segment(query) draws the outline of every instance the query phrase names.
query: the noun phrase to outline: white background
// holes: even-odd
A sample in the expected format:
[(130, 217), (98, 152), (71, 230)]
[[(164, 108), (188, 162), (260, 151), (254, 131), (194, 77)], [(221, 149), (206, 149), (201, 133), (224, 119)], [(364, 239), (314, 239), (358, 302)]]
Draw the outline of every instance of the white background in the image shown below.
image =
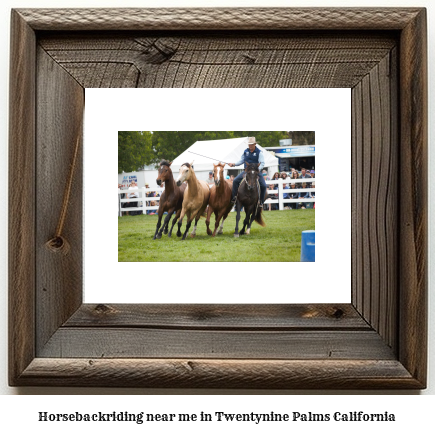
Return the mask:
[[(351, 299), (351, 191), (350, 185), (351, 155), (351, 89), (86, 89), (85, 129), (85, 301), (89, 303), (278, 303), (348, 303)], [(117, 192), (115, 185), (117, 181), (117, 131), (199, 130), (204, 131), (237, 130), (276, 131), (287, 130), (316, 131), (316, 262), (275, 263), (274, 268), (247, 262), (196, 263), (184, 258), (182, 263), (118, 263), (118, 241)], [(86, 189), (86, 185), (94, 185), (95, 168), (101, 168), (102, 153), (104, 153), (104, 170), (98, 169), (100, 185), (107, 189), (98, 191), (98, 201), (95, 200), (95, 189)], [(343, 168), (340, 182), (327, 182), (332, 167)], [(258, 281), (257, 290), (246, 291), (246, 277)], [(205, 220), (198, 222), (197, 234), (205, 234)], [(172, 277), (163, 288), (161, 281), (169, 269)], [(234, 233), (234, 228), (227, 224), (224, 229), (225, 233)], [(133, 285), (129, 285), (127, 276), (135, 276)], [(243, 256), (242, 240), (229, 240), (238, 243)], [(182, 242), (174, 233), (172, 243)], [(331, 183), (339, 187), (338, 191), (332, 192)], [(86, 234), (99, 234), (97, 244), (94, 237)], [(288, 219), (297, 218), (288, 211)], [(264, 252), (266, 258), (273, 245)], [(195, 243), (189, 237), (184, 243)]]
[[(89, 411), (135, 409), (140, 406), (144, 409), (167, 411), (190, 408), (192, 412), (213, 407), (217, 412), (221, 408), (243, 411), (247, 404), (255, 400), (252, 410), (263, 409), (291, 410), (299, 406), (308, 411), (320, 411), (331, 408), (350, 407), (369, 410), (372, 404), (377, 411), (392, 408), (402, 416), (401, 420), (392, 426), (395, 432), (423, 430), (433, 422), (432, 417), (434, 405), (435, 378), (434, 369), (435, 351), (433, 314), (435, 307), (433, 292), (434, 268), (431, 262), (435, 240), (433, 231), (429, 225), (430, 250), (429, 255), (429, 355), (430, 359), (429, 388), (424, 391), (387, 392), (403, 396), (375, 397), (363, 395), (384, 395), (385, 391), (361, 391), (349, 392), (317, 391), (317, 395), (327, 394), (332, 396), (293, 396), (293, 394), (304, 395), (303, 391), (264, 392), (260, 391), (223, 391), (234, 396), (210, 396), (205, 399), (201, 396), (173, 397), (125, 396), (118, 400), (108, 397), (93, 398), (90, 394), (122, 394), (126, 395), (147, 394), (215, 394), (214, 390), (142, 390), (67, 388), (8, 388), (7, 383), (7, 203), (9, 193), (7, 188), (8, 82), (9, 42), (9, 16), (11, 7), (91, 7), (188, 6), (297, 6), (301, 7), (316, 6), (331, 6), (350, 7), (349, 0), (335, 1), (328, 0), (304, 1), (226, 0), (222, 1), (166, 0), (161, 1), (145, 0), (71, 0), (63, 3), (53, 0), (33, 1), (3, 0), (0, 5), (0, 39), (1, 43), (0, 92), (1, 103), (0, 110), (0, 174), (3, 187), (0, 191), (0, 248), (0, 302), (1, 306), (0, 325), (0, 393), (8, 395), (36, 395), (27, 397), (0, 396), (1, 426), (8, 427), (8, 423), (14, 423), (17, 429), (23, 428), (43, 430), (49, 432), (59, 432), (59, 425), (36, 427), (34, 411), (49, 409), (66, 411), (85, 408)], [(355, 6), (389, 7), (422, 6), (428, 7), (429, 41), (429, 143), (435, 127), (433, 100), (435, 85), (432, 75), (434, 67), (434, 41), (435, 5), (430, 0), (420, 1), (403, 0), (385, 1), (361, 0), (351, 4)], [(360, 432), (385, 432), (391, 425), (372, 425), (346, 424), (341, 426), (341, 430)], [(62, 424), (61, 429), (65, 432), (77, 432), (82, 426)], [(85, 394), (73, 400), (56, 398), (55, 394)], [(431, 221), (435, 200), (434, 191), (430, 189), (429, 211)], [(429, 169), (430, 183), (434, 182), (432, 171), (434, 154), (430, 151)], [(322, 430), (328, 429), (337, 433), (337, 425), (320, 426)], [(258, 397), (238, 397), (239, 393), (262, 395)], [(292, 425), (284, 428), (286, 433), (302, 426)], [(125, 426), (110, 426), (110, 432), (118, 431)], [(304, 429), (315, 430), (319, 426), (310, 424)], [(415, 394), (433, 395), (429, 397), (414, 397)], [(265, 433), (264, 427), (256, 427), (256, 431)], [(140, 432), (147, 428), (139, 425)], [(339, 396), (352, 393), (356, 396)], [(277, 394), (273, 396), (263, 395), (269, 393)], [(241, 426), (235, 426), (239, 433)], [(190, 424), (186, 429), (193, 430)]]

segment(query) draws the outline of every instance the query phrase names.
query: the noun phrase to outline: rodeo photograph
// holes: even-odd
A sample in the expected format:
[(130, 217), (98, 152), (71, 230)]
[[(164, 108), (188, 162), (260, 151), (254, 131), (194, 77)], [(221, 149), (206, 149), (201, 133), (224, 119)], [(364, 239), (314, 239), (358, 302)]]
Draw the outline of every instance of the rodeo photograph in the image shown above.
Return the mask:
[(118, 131), (118, 262), (315, 262), (315, 131)]

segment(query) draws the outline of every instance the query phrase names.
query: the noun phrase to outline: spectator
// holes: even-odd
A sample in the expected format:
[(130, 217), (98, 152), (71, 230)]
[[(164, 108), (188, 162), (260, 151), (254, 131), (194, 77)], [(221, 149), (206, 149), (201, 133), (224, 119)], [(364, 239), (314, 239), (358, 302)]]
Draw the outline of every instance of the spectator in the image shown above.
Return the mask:
[[(314, 181), (311, 185), (311, 187), (313, 191), (311, 193), (310, 191), (311, 195), (311, 196), (314, 200), (315, 198), (315, 184)], [(312, 202), (313, 209), (315, 209), (315, 202)]]
[[(148, 210), (147, 211), (147, 215), (155, 215), (157, 212), (158, 211), (154, 209), (150, 209)], [(151, 201), (149, 205), (153, 207), (156, 206), (156, 202), (155, 201)]]
[(283, 180), (287, 179), (288, 176), (286, 172), (282, 172), (280, 176), (282, 180), (283, 178)]
[(207, 180), (206, 181), (209, 186), (210, 189), (214, 184), (214, 180), (213, 173), (211, 170), (209, 173), (209, 176)]
[[(280, 175), (278, 172), (275, 172), (272, 178), (272, 181), (276, 181), (278, 182)], [(269, 210), (277, 210), (278, 208), (278, 204), (270, 204), (269, 202)], [(270, 184), (269, 186), (269, 190), (278, 190), (278, 184)], [(274, 200), (278, 199), (278, 195), (276, 194), (270, 194), (270, 191), (268, 196)]]
[[(139, 198), (137, 185), (135, 181), (132, 181), (128, 189), (128, 191), (133, 190), (133, 192), (127, 193), (127, 198), (132, 199)], [(130, 209), (130, 207), (134, 208), (138, 206), (138, 202), (134, 202), (127, 202), (126, 204)], [(136, 215), (139, 214), (135, 211), (130, 211), (130, 214), (127, 211), (127, 215)]]
[(262, 172), (263, 179), (266, 181), (266, 180), (270, 180), (269, 176), (268, 178), (268, 173), (266, 169), (263, 169)]
[[(289, 198), (292, 199), (299, 199), (300, 195), (297, 191), (296, 192), (297, 187), (295, 183), (294, 183), (290, 185), (290, 190), (295, 190), (294, 192), (290, 192), (289, 194)], [(289, 204), (291, 209), (298, 209), (298, 203), (294, 202), (296, 203), (291, 203)], [(295, 173), (297, 173), (296, 171)]]
[[(283, 199), (290, 199), (290, 194), (288, 193), (283, 193)], [(289, 190), (289, 188), (288, 184), (283, 184), (283, 190)], [(284, 203), (284, 209), (290, 209), (290, 208), (288, 203)]]
[[(119, 195), (119, 199), (125, 199), (125, 193), (122, 193)], [(126, 203), (125, 202), (121, 202), (121, 204), (120, 202), (121, 208), (125, 208)], [(119, 183), (118, 184), (118, 189), (122, 189), (123, 187), (123, 185)], [(124, 212), (123, 210), (122, 213)], [(128, 213), (127, 214), (128, 216)]]
[[(292, 180), (299, 179), (299, 175), (297, 171), (295, 169), (292, 173), (291, 178)], [(300, 184), (298, 183), (291, 183), (290, 186), (290, 188), (293, 188), (293, 185), (295, 186), (294, 188), (296, 189), (300, 188)]]
[[(312, 176), (308, 173), (307, 172), (305, 168), (301, 168), (301, 174), (300, 179), (312, 178), (310, 177)], [(311, 184), (309, 183), (308, 182), (308, 187), (306, 188), (310, 188)]]
[[(312, 197), (310, 192), (304, 192), (300, 193), (300, 199), (311, 199)], [(302, 209), (309, 208), (311, 207), (311, 203), (302, 201), (301, 203), (301, 207)], [(310, 188), (307, 183), (303, 182), (302, 187), (303, 189), (307, 189)]]
[[(149, 191), (145, 193), (146, 198), (147, 197), (155, 197), (157, 196), (157, 192), (153, 191)], [(147, 201), (146, 203), (146, 207), (152, 206), (150, 201)], [(146, 213), (148, 215), (152, 212), (151, 210), (147, 210)], [(150, 187), (148, 183), (146, 183), (145, 186), (148, 189)]]

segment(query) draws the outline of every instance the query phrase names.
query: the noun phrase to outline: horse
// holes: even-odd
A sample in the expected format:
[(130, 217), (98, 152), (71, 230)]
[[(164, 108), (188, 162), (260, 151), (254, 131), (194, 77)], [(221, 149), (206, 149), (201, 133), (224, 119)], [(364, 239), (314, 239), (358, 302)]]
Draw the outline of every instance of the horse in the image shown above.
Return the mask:
[[(153, 240), (162, 238), (162, 233), (166, 234), (171, 237), (173, 228), (181, 213), (184, 191), (186, 187), (184, 183), (179, 186), (175, 182), (172, 171), (170, 167), (172, 163), (165, 160), (161, 160), (156, 181), (159, 186), (164, 182), (165, 189), (160, 198), (158, 213), (158, 220)], [(174, 212), (176, 212), (171, 228), (168, 234), (168, 230), (169, 222)], [(160, 231), (159, 231), (161, 224), (163, 214), (166, 210), (167, 213), (163, 225)]]
[(242, 230), (240, 231), (240, 235), (245, 235), (245, 229), (247, 226), (246, 235), (250, 234), (251, 225), (254, 220), (263, 227), (266, 225), (262, 217), (262, 209), (259, 205), (259, 187), (258, 178), (259, 172), (258, 168), (259, 164), (252, 163), (247, 165), (245, 169), (246, 175), (244, 179), (240, 184), (239, 189), (237, 194), (236, 209), (237, 214), (236, 219), (236, 224), (234, 237), (239, 237), (238, 226), (239, 226), (240, 214), (241, 209), (243, 206), (246, 214)]
[(203, 214), (207, 206), (210, 194), (210, 189), (206, 182), (198, 180), (193, 169), (192, 164), (184, 163), (179, 170), (179, 175), (177, 179), (177, 185), (180, 186), (183, 182), (187, 181), (187, 186), (184, 192), (182, 208), (178, 224), (177, 236), (181, 237), (181, 227), (184, 216), (187, 215), (187, 220), (186, 229), (181, 240), (185, 240), (187, 234), (193, 220), (195, 219), (195, 223), (194, 228), (190, 236), (195, 238), (197, 225), (200, 218)]
[[(224, 180), (224, 171), (225, 163), (220, 163), (216, 165), (213, 164), (214, 168), (213, 173), (215, 183), (210, 190), (210, 195), (206, 221), (207, 229), (207, 234), (215, 237), (221, 219), (223, 218), (218, 234), (222, 234), (224, 222), (232, 208), (231, 199), (232, 181)], [(209, 227), (210, 219), (213, 212), (215, 215), (215, 228), (213, 234)]]

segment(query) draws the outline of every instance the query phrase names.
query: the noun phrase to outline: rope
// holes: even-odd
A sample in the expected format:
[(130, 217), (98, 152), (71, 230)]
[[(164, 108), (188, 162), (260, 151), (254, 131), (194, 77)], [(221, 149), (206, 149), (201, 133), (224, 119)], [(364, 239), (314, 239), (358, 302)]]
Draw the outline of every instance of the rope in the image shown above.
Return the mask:
[(66, 256), (70, 250), (70, 245), (69, 243), (62, 234), (67, 214), (68, 205), (70, 197), (74, 174), (77, 164), (77, 158), (79, 150), (80, 144), (80, 134), (77, 138), (72, 161), (69, 174), (65, 188), (62, 206), (60, 214), (58, 223), (56, 228), (55, 235), (45, 243), (45, 247), (50, 251), (54, 253), (61, 253)]

